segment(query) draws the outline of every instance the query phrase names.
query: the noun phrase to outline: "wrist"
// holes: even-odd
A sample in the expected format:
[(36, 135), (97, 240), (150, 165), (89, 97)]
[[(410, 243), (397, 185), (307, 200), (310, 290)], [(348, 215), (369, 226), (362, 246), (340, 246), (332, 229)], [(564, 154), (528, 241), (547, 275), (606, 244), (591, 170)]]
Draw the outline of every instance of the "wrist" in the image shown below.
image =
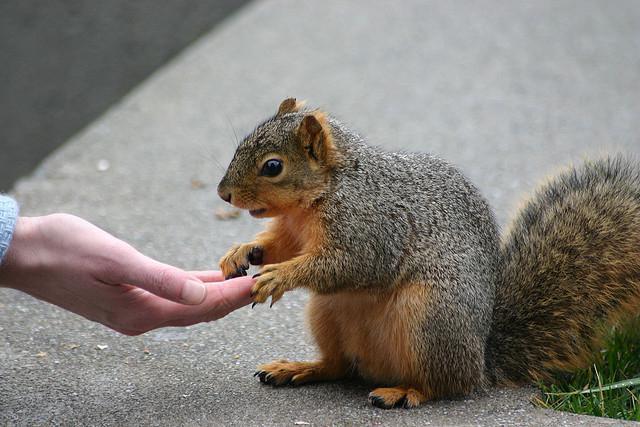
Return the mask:
[(0, 286), (13, 287), (20, 287), (18, 280), (20, 276), (38, 264), (38, 257), (37, 238), (39, 227), (41, 221), (41, 217), (18, 217), (16, 221), (11, 242), (8, 248), (3, 261), (0, 267)]

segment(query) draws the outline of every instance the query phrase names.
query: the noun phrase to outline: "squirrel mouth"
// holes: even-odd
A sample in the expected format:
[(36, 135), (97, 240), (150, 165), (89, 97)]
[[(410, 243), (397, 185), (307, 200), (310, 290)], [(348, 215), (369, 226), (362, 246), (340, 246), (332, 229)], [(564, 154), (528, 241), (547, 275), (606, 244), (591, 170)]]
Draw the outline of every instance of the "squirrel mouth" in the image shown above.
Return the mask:
[(265, 208), (259, 208), (261, 209), (257, 209), (251, 210), (249, 211), (250, 215), (254, 217), (258, 216), (266, 212), (268, 210)]

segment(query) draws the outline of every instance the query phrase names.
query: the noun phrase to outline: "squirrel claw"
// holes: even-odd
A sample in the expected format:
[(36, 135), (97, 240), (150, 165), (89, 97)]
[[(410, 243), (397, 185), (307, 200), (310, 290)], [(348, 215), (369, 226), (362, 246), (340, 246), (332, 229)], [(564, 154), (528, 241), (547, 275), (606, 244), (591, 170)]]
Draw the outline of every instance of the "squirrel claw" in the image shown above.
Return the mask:
[(406, 397), (406, 395), (393, 406), (396, 407), (409, 408), (408, 401)]
[(383, 409), (389, 409), (392, 407), (386, 403), (384, 399), (378, 396), (373, 395), (370, 395), (369, 398), (370, 403), (374, 406)]
[(279, 292), (271, 295), (271, 299), (270, 308), (273, 307), (274, 304), (281, 299), (284, 293), (283, 292)]
[(273, 385), (275, 383), (275, 379), (272, 377), (271, 373), (269, 373), (265, 371), (259, 371), (256, 373), (261, 383)]

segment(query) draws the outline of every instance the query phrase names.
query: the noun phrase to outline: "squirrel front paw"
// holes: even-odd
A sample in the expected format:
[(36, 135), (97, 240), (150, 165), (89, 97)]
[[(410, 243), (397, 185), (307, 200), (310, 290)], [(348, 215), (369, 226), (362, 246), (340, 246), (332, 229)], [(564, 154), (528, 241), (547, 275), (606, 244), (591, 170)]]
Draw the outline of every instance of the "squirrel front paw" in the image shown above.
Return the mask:
[(250, 265), (261, 265), (263, 257), (263, 249), (261, 246), (250, 243), (248, 244), (244, 244), (236, 245), (229, 250), (220, 260), (220, 267), (225, 278), (225, 280), (232, 278), (246, 275)]
[(271, 306), (280, 299), (281, 299), (284, 293), (294, 288), (294, 285), (288, 280), (283, 267), (279, 264), (265, 265), (260, 272), (261, 273), (254, 275), (258, 279), (252, 288), (251, 293), (254, 303), (264, 303), (270, 295), (271, 297)]

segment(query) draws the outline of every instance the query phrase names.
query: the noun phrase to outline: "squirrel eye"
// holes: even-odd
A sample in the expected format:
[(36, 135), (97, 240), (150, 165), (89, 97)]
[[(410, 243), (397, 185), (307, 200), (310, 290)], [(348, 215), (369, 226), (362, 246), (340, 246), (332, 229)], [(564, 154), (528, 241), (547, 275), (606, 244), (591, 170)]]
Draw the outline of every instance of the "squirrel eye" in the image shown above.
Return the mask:
[(263, 165), (260, 175), (270, 177), (274, 177), (281, 173), (283, 168), (281, 160), (275, 159), (271, 159), (266, 161)]

